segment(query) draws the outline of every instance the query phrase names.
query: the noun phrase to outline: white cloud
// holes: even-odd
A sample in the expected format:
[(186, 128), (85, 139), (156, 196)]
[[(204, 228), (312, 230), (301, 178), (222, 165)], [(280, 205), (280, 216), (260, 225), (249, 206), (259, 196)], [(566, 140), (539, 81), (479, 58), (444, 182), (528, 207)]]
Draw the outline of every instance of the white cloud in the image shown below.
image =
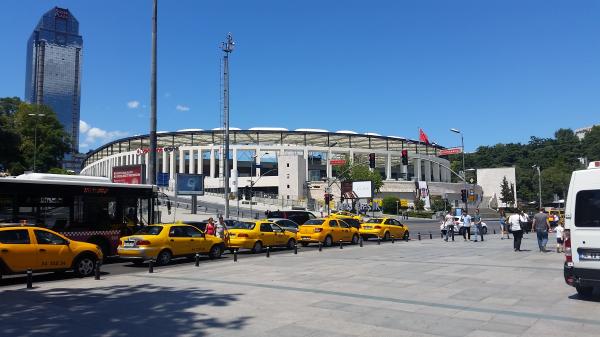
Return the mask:
[(140, 106), (140, 102), (136, 100), (134, 100), (127, 102), (127, 104), (128, 108), (132, 109), (136, 109)]
[(187, 106), (181, 105), (177, 105), (176, 108), (176, 110), (181, 111), (188, 111), (191, 109)]
[(80, 120), (79, 129), (80, 127), (80, 133), (83, 134), (87, 133), (90, 128), (90, 125), (85, 122), (86, 121)]
[(170, 92), (166, 92), (164, 95), (165, 98), (170, 98), (171, 97), (171, 93)]
[(109, 131), (101, 129), (97, 127), (93, 127), (89, 124), (82, 120), (80, 122), (80, 147), (87, 148), (93, 146), (98, 146), (111, 141), (115, 139), (124, 137), (128, 135), (128, 133), (123, 131)]

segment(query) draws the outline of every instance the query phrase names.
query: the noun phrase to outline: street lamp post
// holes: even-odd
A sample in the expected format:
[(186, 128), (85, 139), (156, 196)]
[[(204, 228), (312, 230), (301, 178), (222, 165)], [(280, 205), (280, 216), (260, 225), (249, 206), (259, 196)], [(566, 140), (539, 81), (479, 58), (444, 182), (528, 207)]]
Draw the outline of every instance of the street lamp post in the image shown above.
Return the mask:
[[(461, 145), (462, 159), (463, 173), (462, 177), (464, 184), (464, 188), (467, 192), (468, 193), (468, 190), (466, 178), (465, 161), (464, 140), (463, 133), (459, 130), (455, 128), (452, 128), (449, 130), (455, 133), (460, 134), (461, 138)], [(465, 201), (465, 212), (469, 213), (468, 212), (468, 194), (467, 195), (467, 201)]]
[(37, 127), (39, 119), (36, 117), (44, 117), (45, 115), (46, 114), (38, 113), (29, 113), (28, 116), (35, 116), (36, 118), (36, 120), (34, 128), (34, 155), (33, 168), (33, 172), (36, 172), (36, 167), (37, 147)]
[(543, 208), (542, 207), (542, 195), (541, 175), (540, 166), (536, 164), (537, 165), (533, 165), (532, 168), (537, 169), (538, 177), (538, 191), (539, 205), (539, 209)]
[(231, 33), (228, 33), (226, 41), (222, 43), (221, 48), (224, 53), (223, 58), (223, 110), (225, 138), (224, 155), (224, 186), (225, 218), (229, 218), (229, 178), (230, 176), (228, 159), (229, 155), (229, 81), (229, 55), (233, 50), (235, 45)]

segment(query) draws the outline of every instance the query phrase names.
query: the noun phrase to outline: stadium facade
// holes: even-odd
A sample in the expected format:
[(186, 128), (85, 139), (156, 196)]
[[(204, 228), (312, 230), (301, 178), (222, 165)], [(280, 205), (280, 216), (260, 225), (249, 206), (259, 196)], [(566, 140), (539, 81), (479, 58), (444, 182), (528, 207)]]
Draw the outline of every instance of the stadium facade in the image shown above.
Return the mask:
[[(464, 185), (451, 182), (451, 173), (448, 160), (438, 155), (444, 147), (395, 136), (384, 136), (373, 133), (359, 133), (347, 130), (332, 132), (320, 129), (297, 129), (292, 131), (282, 128), (252, 128), (245, 130), (230, 127), (230, 138), (229, 167), (238, 174), (237, 183), (238, 187), (253, 186), (254, 190), (286, 199), (299, 200), (306, 198), (322, 199), (325, 180), (333, 181), (338, 173), (337, 165), (347, 160), (356, 163), (369, 163), (369, 154), (375, 154), (375, 171), (380, 173), (384, 181), (384, 186), (381, 190), (382, 194), (391, 194), (414, 199), (416, 181), (427, 182), (432, 192), (449, 199), (460, 198), (460, 190)], [(206, 190), (217, 192), (223, 188), (223, 130), (217, 128), (212, 130), (190, 129), (158, 133), (157, 171), (169, 174), (171, 188), (177, 173), (204, 174)], [(110, 177), (113, 167), (147, 163), (149, 158), (149, 143), (148, 134), (116, 140), (90, 152), (84, 162), (81, 174)], [(407, 165), (403, 165), (402, 159), (403, 149), (407, 156)]]

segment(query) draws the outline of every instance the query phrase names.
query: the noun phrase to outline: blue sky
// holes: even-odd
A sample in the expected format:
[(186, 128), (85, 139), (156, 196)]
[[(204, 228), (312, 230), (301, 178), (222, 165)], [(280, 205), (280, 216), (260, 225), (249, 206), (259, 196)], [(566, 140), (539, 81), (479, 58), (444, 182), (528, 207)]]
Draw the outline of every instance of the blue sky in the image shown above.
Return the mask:
[[(423, 128), (431, 140), (446, 146), (459, 145), (459, 138), (447, 129), (454, 127), (464, 130), (466, 150), (502, 142), (527, 142), (530, 136), (550, 137), (558, 127), (577, 128), (600, 122), (600, 2), (591, 0), (571, 1), (480, 0), (346, 1), (322, 0), (288, 1), (274, 0), (232, 1), (159, 0), (158, 107), (158, 130), (193, 128), (209, 129), (219, 126), (221, 53), (219, 45), (231, 31), (237, 46), (231, 57), (231, 126), (245, 128), (256, 126), (349, 130), (417, 138), (419, 127)], [(88, 126), (81, 151), (98, 146), (111, 138), (148, 132), (151, 25), (151, 1), (8, 0), (3, 2), (3, 18), (0, 22), (3, 49), (0, 53), (0, 96), (24, 96), (26, 41), (42, 14), (54, 6), (69, 8), (79, 21), (84, 43), (81, 118)]]

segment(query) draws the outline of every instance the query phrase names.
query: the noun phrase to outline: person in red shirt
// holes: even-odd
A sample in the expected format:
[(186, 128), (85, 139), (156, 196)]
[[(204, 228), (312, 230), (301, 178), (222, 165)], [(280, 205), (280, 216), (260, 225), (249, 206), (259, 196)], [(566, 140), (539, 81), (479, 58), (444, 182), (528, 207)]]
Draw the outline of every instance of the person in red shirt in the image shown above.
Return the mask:
[(208, 219), (208, 222), (205, 229), (205, 233), (209, 235), (215, 235), (215, 227), (214, 220), (212, 217)]

